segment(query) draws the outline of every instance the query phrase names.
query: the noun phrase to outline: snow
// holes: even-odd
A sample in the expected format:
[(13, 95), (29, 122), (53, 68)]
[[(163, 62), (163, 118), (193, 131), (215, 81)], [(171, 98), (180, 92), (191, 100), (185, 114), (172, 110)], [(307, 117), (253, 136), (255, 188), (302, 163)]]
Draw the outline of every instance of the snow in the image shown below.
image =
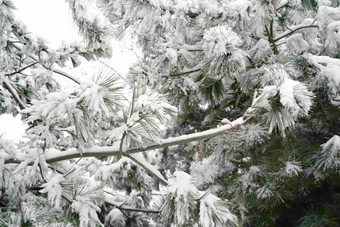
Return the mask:
[(157, 169), (156, 167), (147, 162), (142, 154), (137, 153), (135, 154), (130, 154), (130, 156), (134, 158), (134, 159), (139, 162), (136, 164), (140, 164), (145, 167), (153, 175), (160, 179), (164, 182), (168, 182), (167, 181), (163, 176)]
[(111, 226), (123, 226), (125, 225), (125, 221), (123, 213), (118, 209), (117, 208), (113, 208), (105, 218), (105, 222), (106, 226), (108, 224)]
[(56, 174), (52, 176), (52, 178), (46, 183), (42, 184), (43, 190), (42, 188), (39, 192), (43, 193), (47, 193), (49, 203), (54, 205), (55, 208), (59, 210), (61, 209), (61, 206), (62, 188), (60, 184), (64, 179), (63, 175), (59, 174)]
[(98, 223), (100, 223), (97, 213), (98, 212), (100, 211), (100, 207), (97, 206), (92, 203), (89, 199), (79, 196), (77, 196), (73, 201), (71, 206), (73, 211), (77, 212), (79, 214), (80, 222), (80, 226), (87, 226), (96, 227)]
[[(167, 188), (168, 199), (173, 201), (175, 207), (169, 206), (168, 205), (167, 210), (162, 212), (169, 212), (174, 213), (173, 221), (170, 226), (178, 227), (183, 226), (190, 218), (192, 214), (191, 213), (195, 207), (192, 207), (194, 204), (192, 200), (198, 196), (199, 192), (193, 183), (192, 178), (189, 174), (181, 171), (177, 171), (173, 173), (173, 177), (169, 179), (169, 184)], [(164, 213), (165, 216), (168, 213)]]
[[(133, 153), (137, 153), (141, 151), (145, 151), (152, 150), (169, 146), (172, 146), (183, 143), (187, 143), (198, 140), (215, 137), (216, 136), (221, 135), (225, 133), (233, 127), (228, 124), (220, 127), (204, 131), (176, 137), (172, 138), (162, 139), (158, 143), (152, 144), (148, 146), (139, 148), (130, 148), (126, 149), (125, 153), (129, 154)], [(73, 158), (83, 157), (100, 156), (105, 156), (118, 155), (120, 154), (119, 149), (119, 144), (112, 146), (104, 146), (100, 147), (96, 146), (86, 149), (80, 154), (76, 149), (72, 149), (65, 151), (60, 152), (52, 151), (47, 151), (45, 155), (47, 162), (62, 158), (62, 160)], [(231, 122), (234, 128), (235, 127), (242, 124), (246, 121), (241, 117)]]
[(284, 164), (286, 164), (285, 169), (285, 173), (289, 176), (295, 176), (299, 175), (299, 173), (303, 171), (301, 167), (301, 163), (299, 162), (292, 161), (288, 161)]
[(323, 152), (326, 152), (327, 148), (328, 149), (334, 154), (340, 153), (340, 136), (336, 135), (335, 135), (324, 144), (320, 146), (323, 148)]
[(198, 161), (194, 163), (191, 167), (191, 169), (190, 174), (194, 177), (196, 182), (198, 186), (202, 186), (205, 184), (212, 183), (219, 175), (221, 167), (215, 162), (214, 161), (214, 155), (211, 156), (207, 158), (205, 158), (200, 162)]
[(169, 185), (167, 189), (168, 194), (169, 193), (172, 193), (177, 195), (177, 197), (183, 196), (184, 199), (187, 198), (187, 197), (189, 193), (194, 193), (195, 195), (198, 191), (196, 187), (194, 186), (192, 177), (188, 174), (182, 171), (176, 171), (175, 173), (174, 171), (173, 177), (169, 179)]
[(332, 102), (336, 107), (340, 104), (333, 100), (336, 99), (340, 94), (340, 60), (326, 56), (317, 56), (309, 54), (305, 54), (303, 58), (306, 58), (308, 62), (318, 68), (321, 71), (317, 74), (321, 77), (321, 82), (323, 82), (322, 79), (326, 80), (327, 84), (328, 87), (331, 92), (329, 93)]
[(304, 40), (302, 34), (295, 34), (286, 39), (287, 47), (289, 51), (295, 54), (300, 54), (305, 51), (306, 51), (309, 46), (308, 42)]
[(95, 24), (99, 27), (101, 28), (105, 27), (105, 23), (106, 19), (102, 13), (96, 5), (94, 1), (84, 0), (78, 1), (80, 0), (67, 0), (70, 4), (74, 4), (74, 6), (76, 10), (76, 14), (78, 18), (91, 24)]
[(293, 116), (297, 116), (298, 111), (299, 113), (300, 108), (295, 99), (294, 92), (294, 87), (299, 84), (301, 83), (297, 81), (295, 81), (286, 77), (284, 80), (284, 81), (279, 88), (280, 92), (280, 100), (281, 104), (287, 108), (292, 110), (293, 114)]
[(177, 60), (178, 56), (177, 55), (177, 51), (175, 49), (171, 48), (167, 48), (166, 51), (166, 56), (169, 60), (171, 65), (175, 65), (177, 64)]
[(260, 39), (252, 49), (250, 50), (250, 54), (253, 55), (254, 55), (254, 60), (256, 61), (260, 61), (260, 62), (264, 60), (272, 54), (272, 50), (270, 44), (267, 40), (263, 39)]
[(270, 185), (264, 185), (264, 186), (258, 189), (257, 188), (256, 195), (257, 193), (257, 198), (262, 199), (269, 198), (273, 196), (273, 193), (270, 187)]
[(203, 41), (204, 41), (203, 46), (204, 51), (206, 52), (209, 58), (216, 56), (222, 56), (232, 52), (236, 48), (241, 44), (241, 40), (237, 34), (227, 25), (221, 26), (223, 25), (219, 25), (217, 26), (209, 29), (204, 32)]
[(327, 34), (325, 42), (325, 45), (329, 52), (333, 54), (337, 54), (338, 52), (338, 48), (340, 41), (340, 21), (336, 21), (331, 23), (327, 26)]
[(322, 170), (325, 171), (329, 169), (334, 171), (339, 172), (340, 162), (339, 154), (340, 152), (340, 136), (336, 135), (335, 135), (331, 138), (325, 143), (321, 145), (322, 151), (320, 155), (313, 156), (316, 158), (315, 166), (316, 168), (313, 173), (315, 175), (320, 174), (324, 177), (326, 177), (320, 173), (323, 173)]
[(200, 224), (204, 227), (212, 227), (210, 226), (223, 227), (228, 220), (236, 225), (237, 225), (238, 221), (236, 216), (232, 214), (220, 198), (217, 197), (210, 193), (207, 193), (200, 201), (200, 214), (199, 212), (200, 220)]
[(319, 7), (317, 13), (317, 20), (320, 24), (320, 26), (323, 26), (335, 21), (339, 21), (340, 19), (340, 7), (335, 8), (324, 5), (323, 5)]

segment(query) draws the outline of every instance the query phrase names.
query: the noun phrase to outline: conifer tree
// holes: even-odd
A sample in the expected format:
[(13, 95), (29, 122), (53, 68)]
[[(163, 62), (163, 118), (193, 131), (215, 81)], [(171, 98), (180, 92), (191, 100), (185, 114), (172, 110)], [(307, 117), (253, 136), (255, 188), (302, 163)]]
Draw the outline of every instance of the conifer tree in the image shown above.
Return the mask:
[[(340, 35), (340, 6), (337, 0), (112, 0), (66, 0), (73, 17), (87, 45), (65, 44), (56, 50), (51, 49), (46, 41), (31, 33), (13, 14), (15, 7), (11, 0), (0, 0), (0, 113), (20, 114), (29, 127), (26, 132), (26, 140), (17, 144), (0, 137), (0, 226), (202, 226), (338, 226), (340, 210), (336, 205), (338, 201), (340, 158)], [(75, 67), (101, 57), (109, 58), (114, 50), (110, 44), (112, 38), (132, 40), (143, 55), (124, 77), (109, 69), (99, 72), (90, 84), (61, 70), (69, 60)], [(79, 86), (71, 92), (64, 91), (52, 77), (53, 73), (69, 79)], [(301, 210), (291, 215), (294, 206)], [(328, 195), (316, 196), (317, 191)]]

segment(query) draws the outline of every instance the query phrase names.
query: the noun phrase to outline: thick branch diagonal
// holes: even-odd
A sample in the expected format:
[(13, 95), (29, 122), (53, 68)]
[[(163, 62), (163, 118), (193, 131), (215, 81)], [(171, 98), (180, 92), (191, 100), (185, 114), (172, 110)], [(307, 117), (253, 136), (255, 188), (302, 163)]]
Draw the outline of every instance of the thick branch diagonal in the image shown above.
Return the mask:
[[(168, 147), (200, 140), (212, 138), (226, 133), (230, 130), (240, 125), (244, 124), (246, 120), (243, 116), (231, 122), (231, 125), (227, 124), (217, 128), (204, 131), (181, 136), (172, 138), (164, 139), (157, 143), (149, 145), (144, 147), (140, 147), (130, 148), (124, 151), (124, 154), (130, 154), (153, 150)], [(47, 163), (52, 163), (56, 162), (75, 158), (86, 157), (92, 157), (115, 156), (120, 156), (120, 151), (119, 146), (106, 146), (102, 147), (93, 147), (86, 150), (81, 153), (78, 150), (74, 149), (62, 152), (56, 152), (55, 150), (52, 152), (47, 152), (45, 156)], [(21, 163), (21, 160), (9, 159), (4, 163)]]

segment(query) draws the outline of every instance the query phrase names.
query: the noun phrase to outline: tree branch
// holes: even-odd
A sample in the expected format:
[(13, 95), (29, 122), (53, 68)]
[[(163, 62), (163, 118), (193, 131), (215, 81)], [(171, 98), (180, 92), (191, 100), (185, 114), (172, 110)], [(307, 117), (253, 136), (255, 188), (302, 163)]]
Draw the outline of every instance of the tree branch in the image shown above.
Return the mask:
[(170, 74), (170, 76), (174, 76), (172, 77), (184, 75), (196, 72), (200, 71), (202, 69), (194, 69), (196, 70), (187, 71), (175, 74)]
[(16, 71), (11, 73), (5, 74), (5, 76), (10, 76), (21, 72), (28, 68), (33, 66), (38, 63), (40, 62), (38, 61), (36, 61), (32, 63), (28, 65), (27, 65), (24, 67)]
[(288, 36), (301, 29), (308, 28), (317, 28), (320, 26), (313, 24), (315, 23), (308, 25), (303, 25), (293, 26), (293, 27), (289, 29), (289, 31), (284, 32), (281, 34), (280, 34), (274, 38), (273, 37), (273, 42), (277, 42), (279, 40)]
[(290, 3), (286, 0), (284, 1), (283, 1), (277, 6), (276, 11), (279, 11), (280, 10), (289, 4)]
[(147, 163), (144, 164), (138, 160), (134, 157), (133, 156), (132, 154), (126, 154), (128, 155), (124, 155), (127, 157), (137, 164), (145, 170), (150, 174), (153, 176), (154, 176), (161, 182), (165, 185), (166, 185), (167, 187), (168, 183), (164, 178), (165, 177), (159, 176), (160, 175), (161, 175), (157, 170), (158, 174), (159, 174), (158, 176), (156, 173), (151, 170), (148, 166), (146, 166)]
[[(201, 132), (194, 133), (171, 138), (164, 139), (157, 143), (152, 144), (145, 147), (141, 147), (129, 148), (123, 152), (126, 154), (131, 154), (163, 148), (205, 139), (211, 138), (222, 135), (242, 125), (246, 122), (250, 115), (247, 114), (254, 112), (255, 108), (250, 108), (246, 111), (245, 115), (235, 120), (229, 124), (219, 127)], [(75, 158), (86, 157), (92, 157), (115, 156), (120, 156), (120, 151), (119, 146), (109, 146), (99, 147), (95, 146), (87, 149), (81, 153), (78, 150), (74, 149), (66, 151), (62, 151), (58, 152), (55, 150), (46, 153), (45, 158), (47, 163), (52, 163), (56, 162)], [(7, 163), (21, 163), (21, 160), (9, 159), (4, 162)]]
[(19, 107), (21, 110), (26, 108), (26, 106), (21, 100), (19, 96), (16, 91), (10, 83), (9, 80), (5, 77), (3, 77), (2, 80), (3, 82), (2, 83), (5, 89), (7, 89), (11, 94), (15, 101), (18, 103)]
[[(30, 54), (27, 54), (27, 56), (31, 58), (33, 60), (38, 62), (45, 68), (52, 71), (53, 72), (63, 76), (67, 78), (72, 80), (73, 81), (78, 84), (80, 84), (80, 81), (76, 78), (69, 74), (61, 70), (49, 67), (48, 67), (40, 62), (39, 59), (34, 56)], [(23, 51), (22, 50), (19, 46), (12, 42), (9, 42), (11, 46), (12, 46), (19, 51)]]
[(109, 204), (117, 208), (118, 209), (122, 210), (138, 212), (151, 213), (158, 213), (162, 212), (160, 210), (156, 210), (144, 209), (131, 207), (123, 205), (121, 205), (115, 202), (110, 199), (106, 198), (105, 201), (105, 203)]

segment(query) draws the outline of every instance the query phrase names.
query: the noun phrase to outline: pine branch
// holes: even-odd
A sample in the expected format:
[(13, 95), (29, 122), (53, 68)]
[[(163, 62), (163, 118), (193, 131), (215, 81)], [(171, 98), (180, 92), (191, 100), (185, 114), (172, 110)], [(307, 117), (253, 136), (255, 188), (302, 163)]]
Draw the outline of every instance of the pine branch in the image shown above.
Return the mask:
[(20, 69), (11, 73), (5, 74), (5, 76), (11, 76), (15, 74), (20, 73), (26, 69), (31, 67), (40, 62), (38, 61), (36, 61), (32, 63), (28, 65), (27, 65)]
[(289, 28), (289, 30), (279, 35), (274, 38), (273, 37), (273, 42), (277, 42), (279, 40), (288, 36), (301, 29), (308, 28), (318, 28), (319, 26), (314, 24), (314, 21), (312, 24), (308, 25), (303, 25), (301, 24), (297, 26), (293, 26), (292, 28)]
[(162, 212), (160, 210), (156, 210), (144, 209), (131, 207), (123, 205), (121, 205), (115, 202), (110, 199), (106, 198), (105, 201), (105, 203), (109, 204), (115, 207), (120, 210), (131, 211), (135, 212), (152, 213), (158, 213)]
[(290, 4), (289, 3), (287, 0), (282, 1), (278, 6), (277, 5), (276, 11), (279, 11), (286, 6)]
[(123, 155), (127, 157), (137, 164), (145, 170), (150, 174), (154, 176), (161, 182), (165, 185), (167, 186), (168, 184), (168, 182), (163, 179), (156, 174), (146, 166), (135, 158), (133, 157), (129, 154), (125, 155)]
[(16, 102), (18, 103), (19, 107), (21, 110), (26, 108), (26, 106), (21, 100), (18, 94), (11, 84), (9, 80), (5, 77), (3, 77), (2, 80), (3, 82), (2, 83), (4, 88), (9, 91)]
[[(243, 116), (226, 125), (212, 129), (201, 132), (194, 133), (171, 138), (164, 139), (157, 143), (152, 144), (145, 147), (140, 147), (130, 148), (124, 151), (124, 155), (154, 150), (177, 145), (210, 138), (216, 137), (224, 134), (232, 130), (238, 129), (242, 125), (246, 122), (251, 115), (248, 114), (252, 113), (256, 108), (249, 108)], [(76, 150), (70, 150), (57, 153), (54, 149), (53, 152), (47, 152), (45, 156), (47, 164), (54, 163), (60, 161), (83, 157), (92, 157), (115, 156), (120, 156), (120, 151), (119, 147), (115, 146), (111, 146), (97, 147), (96, 146), (85, 150), (81, 153)], [(21, 163), (21, 160), (9, 159), (5, 161), (6, 164), (11, 163)]]
[(175, 74), (170, 74), (170, 76), (175, 77), (175, 76), (179, 76), (188, 74), (200, 71), (202, 69), (194, 69), (196, 70), (187, 71)]
[(63, 71), (58, 69), (52, 68), (51, 69), (43, 65), (41, 65), (45, 68), (52, 71), (53, 72), (63, 76), (69, 79), (74, 81), (75, 83), (80, 84), (80, 81), (71, 75)]
[[(63, 76), (67, 78), (72, 80), (73, 81), (78, 84), (80, 84), (80, 81), (71, 75), (61, 70), (49, 67), (48, 67), (40, 62), (36, 57), (30, 54), (27, 54), (27, 56), (33, 60), (38, 62), (45, 68), (52, 71), (53, 72)], [(9, 44), (19, 51), (22, 51), (22, 49), (17, 45), (13, 42), (9, 42)]]

